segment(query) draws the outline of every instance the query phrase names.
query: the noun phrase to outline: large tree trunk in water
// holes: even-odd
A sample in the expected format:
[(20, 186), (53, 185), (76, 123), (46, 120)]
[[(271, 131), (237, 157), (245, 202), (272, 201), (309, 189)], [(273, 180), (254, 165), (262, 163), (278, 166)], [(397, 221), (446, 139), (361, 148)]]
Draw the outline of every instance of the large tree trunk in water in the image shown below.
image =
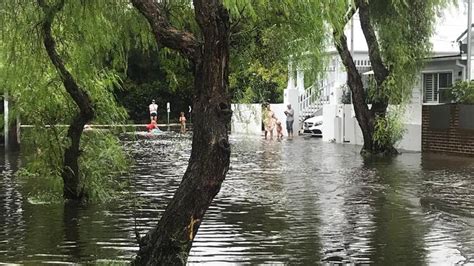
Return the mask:
[[(201, 29), (204, 40), (204, 44), (196, 50), (191, 60), (194, 64), (195, 89), (193, 135), (192, 151), (188, 166), (180, 185), (156, 227), (140, 240), (140, 249), (134, 261), (135, 265), (181, 265), (185, 264), (195, 236), (207, 210), (215, 196), (219, 191), (228, 169), (230, 160), (230, 146), (228, 140), (228, 126), (231, 118), (230, 101), (228, 94), (229, 27), (229, 16), (219, 0), (195, 0), (194, 4), (196, 19)], [(160, 38), (167, 29), (159, 28), (162, 24), (156, 23), (152, 10), (146, 9), (153, 7), (148, 0), (132, 0), (133, 5), (147, 18), (156, 36), (158, 42), (162, 43)], [(170, 46), (179, 51), (184, 55), (189, 54), (189, 49)]]
[(345, 65), (347, 73), (347, 83), (352, 93), (352, 101), (357, 119), (363, 135), (364, 145), (361, 153), (372, 150), (373, 144), (373, 139), (372, 137), (374, 129), (374, 116), (370, 111), (365, 101), (366, 98), (362, 80), (347, 46), (347, 40), (344, 34), (339, 35), (335, 32), (334, 36), (335, 40), (335, 45), (344, 65)]
[[(335, 28), (334, 33), (334, 39), (336, 48), (347, 71), (347, 83), (352, 93), (352, 100), (357, 120), (363, 134), (364, 144), (360, 154), (378, 154), (387, 155), (396, 154), (397, 152), (393, 145), (382, 145), (375, 141), (374, 137), (376, 120), (379, 116), (383, 118), (386, 116), (389, 98), (385, 97), (380, 97), (376, 99), (372, 99), (372, 106), (370, 110), (365, 100), (367, 99), (360, 74), (357, 69), (347, 45), (347, 40), (344, 32), (338, 32)], [(385, 81), (389, 74), (388, 70), (383, 63), (376, 35), (370, 20), (368, 5), (364, 0), (357, 0), (356, 5), (359, 9), (359, 14), (361, 22), (361, 26), (368, 46), (369, 56), (374, 73), (377, 90), (381, 90)], [(347, 14), (345, 19), (347, 22), (357, 9), (351, 9)]]
[(64, 156), (64, 164), (61, 174), (64, 182), (63, 193), (64, 198), (74, 200), (82, 200), (84, 196), (84, 191), (78, 161), (81, 154), (80, 147), (80, 142), (84, 127), (93, 117), (93, 113), (85, 113), (79, 112), (75, 117), (69, 127), (67, 136), (71, 141), (71, 145), (65, 149)]
[(81, 176), (79, 172), (79, 165), (78, 161), (80, 154), (80, 141), (83, 131), (84, 125), (93, 119), (94, 112), (91, 100), (89, 96), (77, 83), (71, 74), (66, 68), (64, 63), (56, 50), (56, 43), (52, 35), (51, 29), (55, 16), (64, 6), (64, 0), (60, 0), (56, 5), (48, 6), (44, 0), (38, 0), (38, 4), (42, 9), (44, 13), (44, 19), (42, 24), (43, 42), (48, 55), (59, 74), (66, 90), (72, 98), (79, 108), (79, 112), (74, 118), (68, 129), (67, 137), (71, 140), (70, 146), (65, 149), (63, 167), (61, 175), (62, 175), (64, 185), (63, 190), (63, 194), (64, 198), (74, 200), (81, 200), (84, 196), (83, 186), (81, 180)]

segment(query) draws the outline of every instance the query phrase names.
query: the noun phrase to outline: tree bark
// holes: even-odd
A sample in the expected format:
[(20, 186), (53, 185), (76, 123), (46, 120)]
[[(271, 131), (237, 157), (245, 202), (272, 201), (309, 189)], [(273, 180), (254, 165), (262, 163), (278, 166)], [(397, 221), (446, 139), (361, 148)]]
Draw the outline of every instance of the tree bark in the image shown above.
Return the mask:
[(374, 118), (365, 101), (366, 97), (362, 80), (347, 46), (347, 40), (345, 34), (334, 31), (335, 46), (346, 69), (347, 75), (347, 83), (352, 93), (352, 101), (354, 108), (355, 114), (363, 135), (364, 143), (363, 148), (361, 152), (365, 150), (369, 151), (372, 149), (374, 122)]
[(163, 3), (161, 2), (145, 0), (130, 0), (134, 6), (145, 18), (148, 22), (157, 43), (177, 51), (184, 57), (194, 62), (197, 51), (200, 47), (200, 45), (192, 33), (181, 31), (171, 25), (163, 9)]
[(79, 165), (78, 160), (81, 153), (80, 148), (80, 141), (83, 131), (84, 125), (93, 119), (94, 113), (91, 99), (85, 90), (81, 88), (66, 67), (56, 49), (56, 43), (52, 34), (52, 24), (56, 15), (64, 6), (64, 0), (59, 0), (55, 5), (51, 6), (47, 5), (44, 0), (38, 0), (38, 4), (42, 9), (44, 14), (44, 18), (42, 23), (43, 43), (50, 59), (57, 71), (61, 79), (66, 90), (79, 108), (79, 112), (74, 117), (68, 129), (67, 136), (71, 141), (70, 146), (65, 149), (63, 167), (61, 174), (64, 182), (63, 194), (64, 198), (72, 200), (82, 200), (84, 196), (84, 190), (79, 169)]
[[(397, 153), (396, 149), (391, 145), (385, 146), (381, 145), (374, 140), (375, 125), (377, 117), (385, 117), (389, 101), (388, 97), (377, 97), (372, 99), (372, 106), (370, 110), (366, 102), (367, 96), (363, 86), (362, 80), (347, 46), (347, 40), (345, 34), (334, 28), (334, 40), (336, 48), (347, 71), (347, 83), (352, 92), (352, 98), (356, 117), (363, 135), (364, 143), (361, 154), (383, 154), (388, 155)], [(370, 60), (376, 83), (376, 90), (382, 90), (385, 82), (390, 73), (384, 64), (382, 59), (378, 42), (375, 32), (370, 20), (368, 4), (365, 0), (356, 0), (356, 8), (350, 8), (345, 17), (346, 24), (354, 14), (358, 7), (361, 25), (368, 47)]]
[[(191, 155), (188, 166), (181, 183), (173, 198), (167, 207), (157, 226), (139, 240), (140, 249), (133, 263), (137, 265), (185, 265), (195, 236), (207, 210), (215, 196), (219, 191), (229, 167), (230, 159), (230, 145), (228, 139), (228, 126), (231, 118), (230, 101), (228, 89), (229, 35), (229, 17), (220, 0), (193, 0), (195, 16), (202, 32), (203, 44), (196, 43), (193, 38), (184, 38), (187, 47), (194, 47), (193, 53), (180, 52), (194, 63), (195, 93), (193, 115), (193, 139)], [(191, 35), (181, 33), (173, 35), (174, 40), (162, 40), (170, 27), (163, 27), (153, 21), (166, 19), (158, 12), (147, 12), (146, 7), (160, 8), (158, 3), (153, 4), (153, 0), (132, 0), (133, 5), (145, 16), (151, 26), (156, 38), (157, 42), (175, 50), (180, 50), (183, 45), (178, 43), (183, 37)], [(159, 18), (147, 17), (148, 16), (160, 16)]]
[[(389, 74), (389, 71), (384, 64), (381, 56), (378, 41), (375, 32), (374, 28), (371, 23), (370, 17), (369, 4), (364, 0), (356, 0), (356, 6), (358, 7), (361, 27), (368, 46), (369, 58), (371, 62), (371, 66), (374, 72), (375, 81), (377, 90), (382, 90), (385, 82)], [(385, 117), (389, 101), (388, 97), (384, 96), (379, 96), (372, 100), (372, 104), (371, 111), (375, 117), (376, 116)]]

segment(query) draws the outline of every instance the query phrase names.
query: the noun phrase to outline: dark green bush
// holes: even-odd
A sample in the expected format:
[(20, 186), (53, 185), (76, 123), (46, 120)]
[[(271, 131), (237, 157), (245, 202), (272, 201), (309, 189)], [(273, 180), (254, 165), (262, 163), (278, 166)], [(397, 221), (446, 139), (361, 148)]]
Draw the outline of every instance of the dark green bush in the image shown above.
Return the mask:
[(474, 104), (474, 81), (457, 81), (452, 88), (451, 93), (452, 93), (453, 101), (457, 103), (466, 104)]

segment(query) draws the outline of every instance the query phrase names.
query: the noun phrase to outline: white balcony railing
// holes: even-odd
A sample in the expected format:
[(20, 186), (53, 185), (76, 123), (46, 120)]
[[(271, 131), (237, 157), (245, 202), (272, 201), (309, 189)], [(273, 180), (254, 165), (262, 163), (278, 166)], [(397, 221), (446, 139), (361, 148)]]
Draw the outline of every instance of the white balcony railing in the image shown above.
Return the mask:
[(304, 120), (306, 117), (314, 115), (319, 109), (321, 109), (323, 104), (329, 103), (329, 96), (326, 92), (330, 91), (328, 88), (334, 84), (330, 83), (328, 84), (324, 84), (321, 86), (313, 85), (308, 88), (299, 96), (299, 100), (300, 120)]

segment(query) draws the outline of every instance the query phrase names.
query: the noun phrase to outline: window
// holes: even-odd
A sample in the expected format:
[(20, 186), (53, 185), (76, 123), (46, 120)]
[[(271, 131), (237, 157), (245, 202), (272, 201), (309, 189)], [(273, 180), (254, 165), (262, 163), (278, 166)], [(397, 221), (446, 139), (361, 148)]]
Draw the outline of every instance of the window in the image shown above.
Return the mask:
[(452, 73), (445, 72), (447, 73), (431, 73), (423, 74), (423, 94), (425, 103), (436, 103), (440, 102), (440, 95), (444, 95), (443, 90), (449, 89), (452, 85)]

